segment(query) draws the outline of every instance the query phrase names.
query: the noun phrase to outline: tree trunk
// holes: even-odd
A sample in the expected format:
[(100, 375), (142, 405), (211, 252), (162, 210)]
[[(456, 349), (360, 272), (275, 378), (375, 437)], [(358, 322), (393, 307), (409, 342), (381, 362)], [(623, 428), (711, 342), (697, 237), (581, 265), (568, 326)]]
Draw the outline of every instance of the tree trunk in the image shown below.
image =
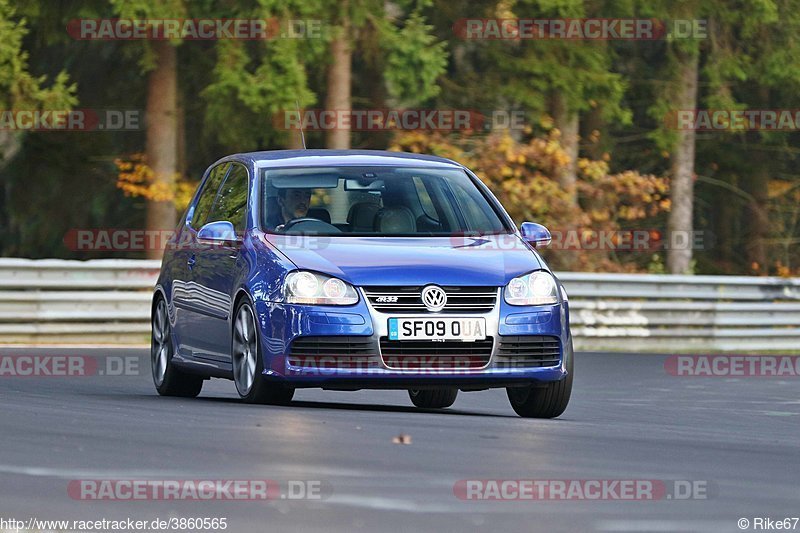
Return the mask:
[[(343, 14), (339, 29), (340, 33), (331, 41), (331, 64), (328, 71), (327, 84), (326, 110), (342, 114), (348, 113), (351, 108), (351, 74), (352, 52), (350, 40), (350, 26), (348, 16)], [(349, 149), (351, 145), (350, 138), (350, 129), (341, 125), (338, 120), (336, 125), (341, 127), (336, 127), (326, 132), (326, 147), (330, 149)], [(341, 9), (345, 10), (346, 6)]]
[(577, 178), (577, 161), (579, 153), (579, 117), (577, 112), (571, 112), (563, 96), (557, 93), (552, 99), (552, 110), (555, 126), (561, 132), (561, 145), (570, 159), (569, 163), (558, 177), (559, 183), (564, 190), (568, 192), (572, 203), (577, 205), (577, 192), (576, 188)]
[(584, 141), (584, 153), (590, 158), (594, 160), (598, 160), (602, 159), (605, 153), (609, 151), (609, 145), (608, 138), (605, 134), (607, 129), (606, 123), (602, 115), (602, 108), (600, 103), (586, 113), (582, 119), (580, 124), (583, 134), (581, 137)]
[[(177, 110), (176, 125), (177, 130), (176, 147), (177, 160), (176, 167), (178, 175), (182, 176), (187, 175), (188, 171), (186, 144), (185, 104), (182, 92), (178, 92), (176, 99)], [(180, 215), (176, 211), (176, 216)]]
[[(695, 131), (691, 129), (678, 131), (678, 141), (673, 151), (671, 163), (671, 187), (670, 191), (671, 207), (668, 222), (668, 241), (670, 245), (667, 254), (667, 269), (672, 274), (691, 274), (693, 222), (693, 193), (695, 150)], [(697, 108), (698, 71), (698, 55), (678, 55), (679, 70), (675, 104), (675, 109), (692, 110)]]
[[(331, 64), (328, 71), (327, 82), (326, 111), (330, 111), (343, 116), (348, 115), (352, 107), (351, 98), (351, 73), (352, 63), (351, 30), (347, 10), (347, 3), (343, 2), (341, 6), (341, 17), (337, 35), (333, 39), (331, 43)], [(349, 149), (351, 145), (349, 122), (347, 126), (344, 121), (337, 120), (334, 128), (326, 131), (326, 149)], [(334, 222), (344, 222), (347, 218), (350, 206), (346, 194), (334, 195), (329, 206), (331, 217)]]
[[(713, 244), (717, 260), (723, 268), (723, 273), (735, 274), (740, 267), (740, 262), (737, 239), (741, 238), (741, 233), (738, 229), (741, 210), (741, 197), (727, 190), (722, 189), (710, 199), (712, 213), (714, 213), (714, 225)], [(738, 175), (725, 173), (715, 176), (734, 187), (738, 187)]]
[[(170, 190), (174, 190), (175, 177), (178, 170), (178, 126), (176, 48), (166, 41), (156, 41), (152, 43), (156, 58), (156, 68), (149, 74), (148, 83), (146, 118), (146, 157), (148, 166), (153, 170), (155, 184), (165, 184)], [(147, 230), (152, 231), (173, 230), (176, 224), (176, 211), (173, 201), (157, 201), (149, 200), (147, 207)], [(163, 250), (148, 250), (148, 258), (160, 258)]]
[[(11, 234), (17, 230), (11, 228), (11, 213), (10, 208), (11, 186), (11, 181), (7, 178), (3, 178), (0, 182), (0, 255), (6, 255), (11, 253), (10, 244)], [(19, 134), (14, 131), (4, 130), (0, 130), (0, 172), (11, 161), (21, 148), (21, 142)]]
[[(768, 275), (769, 270), (767, 246), (770, 230), (768, 209), (769, 193), (768, 188), (774, 159), (768, 151), (756, 149), (751, 157), (754, 164), (753, 171), (744, 182), (744, 188), (752, 197), (745, 210), (747, 216), (745, 254), (747, 261), (747, 269), (755, 274)], [(770, 92), (769, 87), (760, 87), (758, 91), (760, 109), (771, 109)], [(755, 147), (764, 142), (759, 135), (752, 135)]]
[(19, 133), (7, 130), (0, 130), (0, 170), (9, 163), (18, 152), (22, 145)]
[[(554, 94), (551, 100), (551, 109), (555, 127), (559, 129), (561, 135), (560, 142), (562, 147), (569, 158), (569, 162), (557, 177), (560, 186), (568, 195), (568, 201), (577, 208), (577, 162), (579, 151), (579, 117), (577, 112), (571, 112), (563, 96), (559, 94)], [(559, 256), (560, 269), (571, 271), (576, 268), (582, 250), (567, 250)], [(570, 225), (562, 228), (549, 228), (565, 235), (582, 229)]]
[(747, 269), (756, 274), (769, 275), (766, 241), (769, 235), (769, 219), (767, 211), (768, 195), (768, 187), (770, 176), (770, 157), (763, 152), (755, 155), (754, 160), (760, 162), (745, 182), (752, 199), (748, 204), (745, 212), (747, 217), (746, 232), (745, 254), (747, 259)]

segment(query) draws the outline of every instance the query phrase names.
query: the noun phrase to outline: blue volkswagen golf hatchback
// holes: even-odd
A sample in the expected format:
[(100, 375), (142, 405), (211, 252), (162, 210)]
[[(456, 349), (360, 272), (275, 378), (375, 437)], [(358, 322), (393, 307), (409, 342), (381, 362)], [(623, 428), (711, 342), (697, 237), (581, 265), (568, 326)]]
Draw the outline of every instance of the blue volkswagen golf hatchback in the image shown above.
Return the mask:
[(377, 151), (301, 150), (247, 153), (228, 156), (211, 165), (166, 249), (152, 304), (152, 374), (158, 394), (192, 397), (200, 393), (204, 380), (214, 377), (232, 379), (242, 400), (251, 403), (288, 403), (297, 388), (316, 387), (333, 390), (406, 389), (414, 405), (423, 408), (445, 408), (453, 404), (458, 393), (505, 387), (512, 408), (523, 417), (553, 418), (567, 408), (573, 381), (573, 353), (566, 291), (536, 251), (536, 246), (548, 243), (551, 235), (542, 225), (526, 222), (518, 229), (492, 193), (468, 168), (450, 160), (424, 155)]

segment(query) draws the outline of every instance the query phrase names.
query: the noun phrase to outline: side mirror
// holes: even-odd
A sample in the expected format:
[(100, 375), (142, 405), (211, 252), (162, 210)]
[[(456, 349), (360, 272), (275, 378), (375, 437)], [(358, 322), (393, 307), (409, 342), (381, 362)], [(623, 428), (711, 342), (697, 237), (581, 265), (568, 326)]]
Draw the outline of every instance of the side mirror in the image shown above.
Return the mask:
[(214, 221), (206, 224), (200, 228), (197, 235), (197, 239), (201, 241), (220, 243), (232, 243), (239, 242), (240, 240), (235, 231), (233, 224), (228, 221)]
[(552, 237), (548, 229), (544, 226), (540, 224), (531, 222), (523, 222), (520, 228), (522, 238), (535, 247), (540, 246), (546, 246), (550, 244)]

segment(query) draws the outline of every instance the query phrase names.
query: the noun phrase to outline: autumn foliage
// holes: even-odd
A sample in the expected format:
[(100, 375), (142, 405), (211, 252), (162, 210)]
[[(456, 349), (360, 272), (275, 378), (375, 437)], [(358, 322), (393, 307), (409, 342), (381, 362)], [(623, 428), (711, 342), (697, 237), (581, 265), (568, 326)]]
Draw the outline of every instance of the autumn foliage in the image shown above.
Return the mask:
[[(608, 161), (581, 158), (577, 163), (579, 175), (575, 196), (560, 186), (557, 178), (570, 161), (560, 145), (558, 131), (554, 130), (547, 136), (518, 141), (506, 133), (494, 133), (487, 136), (467, 133), (456, 136), (422, 132), (406, 132), (397, 136), (391, 149), (420, 153), (429, 153), (453, 159), (472, 169), (499, 199), (516, 222), (532, 221), (544, 224), (554, 233), (577, 235), (578, 242), (586, 232), (605, 232), (612, 235), (625, 230), (653, 231), (656, 235), (665, 224), (662, 214), (670, 209), (667, 178), (630, 171), (612, 174)], [(613, 249), (582, 249), (578, 248), (542, 250), (552, 266), (583, 271), (645, 271), (652, 262), (659, 263), (661, 250), (617, 251)]]
[(117, 158), (114, 162), (117, 168), (117, 188), (121, 189), (126, 196), (141, 197), (153, 201), (173, 202), (178, 210), (182, 210), (187, 207), (197, 186), (197, 182), (190, 182), (177, 173), (172, 185), (154, 179), (154, 172), (147, 164), (144, 154), (136, 153), (123, 158)]

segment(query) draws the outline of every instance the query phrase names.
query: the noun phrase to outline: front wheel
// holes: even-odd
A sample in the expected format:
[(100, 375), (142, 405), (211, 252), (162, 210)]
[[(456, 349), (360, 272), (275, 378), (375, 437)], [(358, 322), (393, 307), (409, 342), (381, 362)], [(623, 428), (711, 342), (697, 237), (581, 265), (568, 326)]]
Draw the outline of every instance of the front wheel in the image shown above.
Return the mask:
[(446, 408), (452, 406), (457, 397), (458, 389), (450, 388), (440, 388), (442, 389), (422, 390), (409, 389), (408, 393), (412, 402), (416, 407), (423, 408)]
[(294, 393), (294, 389), (284, 387), (278, 384), (268, 382), (263, 377), (263, 359), (259, 337), (259, 333), (252, 305), (244, 299), (238, 306), (235, 314), (234, 327), (232, 339), (232, 362), (234, 382), (240, 397), (245, 403), (266, 404), (286, 404), (290, 402)]
[(168, 315), (166, 303), (163, 298), (159, 298), (152, 316), (151, 357), (152, 376), (157, 392), (163, 396), (196, 397), (201, 391), (203, 384), (203, 378), (183, 372), (174, 366), (172, 359), (174, 351), (171, 326)]
[(573, 354), (571, 337), (564, 353), (568, 375), (559, 381), (549, 383), (544, 386), (534, 385), (523, 387), (507, 387), (507, 393), (511, 406), (519, 416), (527, 418), (554, 418), (560, 416), (566, 409), (570, 399), (573, 380)]

